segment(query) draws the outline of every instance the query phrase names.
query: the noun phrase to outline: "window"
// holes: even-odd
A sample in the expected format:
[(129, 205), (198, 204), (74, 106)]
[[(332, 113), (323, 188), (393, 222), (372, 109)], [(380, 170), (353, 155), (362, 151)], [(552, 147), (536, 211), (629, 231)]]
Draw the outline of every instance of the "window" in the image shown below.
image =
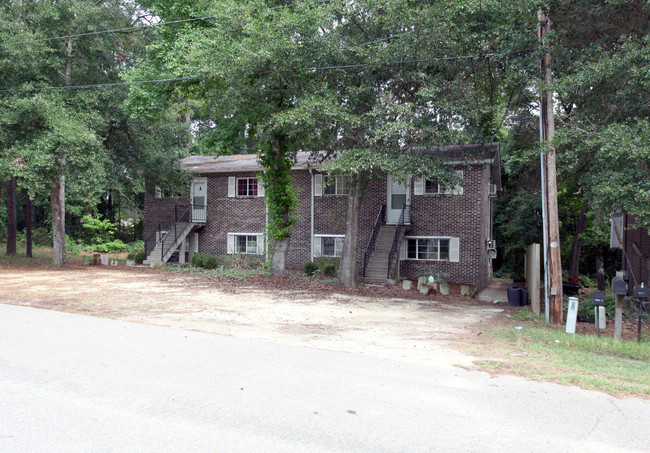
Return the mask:
[(424, 192), (426, 194), (439, 194), (440, 192), (440, 187), (438, 183), (437, 179), (425, 179), (425, 183)]
[(316, 235), (314, 238), (314, 253), (315, 257), (341, 257), (344, 237), (343, 235)]
[(235, 237), (236, 239), (236, 252), (243, 254), (258, 254), (257, 236), (253, 235), (240, 235)]
[(426, 260), (449, 260), (450, 239), (407, 239), (407, 259)]
[(237, 178), (237, 196), (258, 196), (258, 183), (257, 178)]
[(228, 233), (227, 254), (252, 254), (263, 255), (265, 252), (263, 235), (259, 233)]
[(345, 176), (332, 176), (324, 175), (323, 177), (324, 195), (342, 195), (347, 194), (348, 191), (346, 185)]
[[(435, 194), (458, 195), (463, 195), (464, 189), (463, 185), (459, 184), (454, 187), (446, 187), (448, 188), (441, 187), (437, 179), (433, 178), (426, 178), (420, 177), (415, 179), (414, 190), (414, 195)], [(459, 179), (463, 180), (463, 171), (461, 170), (455, 172)]]

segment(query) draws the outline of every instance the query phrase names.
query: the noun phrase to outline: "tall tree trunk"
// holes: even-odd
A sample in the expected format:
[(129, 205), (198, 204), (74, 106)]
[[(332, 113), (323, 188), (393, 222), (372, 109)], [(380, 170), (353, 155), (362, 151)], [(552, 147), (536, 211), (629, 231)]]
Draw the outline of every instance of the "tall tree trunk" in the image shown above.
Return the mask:
[[(290, 241), (290, 235), (289, 237), (269, 238), (273, 241), (269, 249), (272, 257), (271, 262), (271, 271), (272, 275), (282, 275), (286, 274), (286, 258), (288, 253)], [(271, 151), (274, 155), (273, 164), (273, 169), (277, 174), (281, 174), (285, 151), (282, 136), (279, 134), (272, 139), (273, 147)], [(286, 227), (289, 223), (290, 214), (288, 210), (283, 208), (284, 212), (279, 212), (276, 221), (280, 221)]]
[(6, 255), (16, 255), (16, 196), (15, 191), (16, 189), (15, 178), (12, 178), (7, 181), (6, 188), (6, 197), (7, 219), (7, 234)]
[(32, 241), (33, 219), (34, 215), (33, 204), (28, 192), (26, 190), (24, 199), (25, 205), (25, 210), (24, 217), (25, 215), (26, 242), (26, 256), (32, 258)]
[(598, 290), (603, 291), (605, 290), (605, 274), (604, 265), (603, 248), (603, 244), (598, 244), (596, 248), (596, 262), (597, 280), (597, 284)]
[[(58, 174), (54, 175), (52, 179), (50, 199), (51, 199), (52, 223), (53, 257), (53, 264), (57, 266), (63, 266), (65, 262), (65, 254), (66, 250), (65, 243), (65, 168), (67, 156), (62, 152), (56, 158), (56, 165)], [(71, 70), (73, 57), (72, 48), (72, 38), (68, 35), (66, 43), (66, 61), (64, 70), (65, 86), (70, 86), (71, 80)]]
[(586, 229), (586, 216), (588, 208), (588, 201), (586, 197), (583, 200), (582, 205), (577, 224), (573, 242), (572, 251), (569, 268), (569, 283), (574, 284), (579, 284), (579, 264), (582, 242), (582, 236)]
[(274, 240), (272, 244), (273, 251), (272, 252), (271, 267), (271, 271), (272, 275), (282, 275), (286, 274), (286, 259), (289, 248), (290, 242), (290, 236), (289, 238), (278, 240)]
[(357, 176), (356, 183), (350, 189), (347, 199), (346, 231), (343, 245), (338, 278), (341, 285), (345, 287), (355, 287), (358, 283), (357, 245), (359, 232), (360, 214), (361, 206), (367, 185), (367, 180), (366, 175), (361, 174)]
[(66, 155), (60, 155), (57, 159), (58, 175), (53, 176), (52, 180), (51, 191), (52, 228), (53, 250), (53, 264), (57, 266), (63, 266), (65, 262), (65, 176), (64, 172)]

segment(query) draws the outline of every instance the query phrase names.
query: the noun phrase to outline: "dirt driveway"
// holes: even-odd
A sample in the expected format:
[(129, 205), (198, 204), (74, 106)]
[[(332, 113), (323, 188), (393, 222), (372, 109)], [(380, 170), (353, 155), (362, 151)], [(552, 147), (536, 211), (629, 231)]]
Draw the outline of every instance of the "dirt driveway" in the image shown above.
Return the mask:
[(472, 359), (448, 347), (455, 338), (502, 311), (486, 303), (480, 304), (466, 298), (457, 297), (441, 302), (433, 296), (424, 297), (414, 291), (406, 291), (396, 287), (370, 287), (346, 292), (330, 285), (302, 280), (251, 278), (246, 280), (218, 279), (188, 274), (184, 275), (148, 269), (76, 266), (63, 269), (0, 269), (0, 302), (63, 311), (259, 340), (272, 341), (322, 349), (362, 353), (381, 357), (469, 366)]

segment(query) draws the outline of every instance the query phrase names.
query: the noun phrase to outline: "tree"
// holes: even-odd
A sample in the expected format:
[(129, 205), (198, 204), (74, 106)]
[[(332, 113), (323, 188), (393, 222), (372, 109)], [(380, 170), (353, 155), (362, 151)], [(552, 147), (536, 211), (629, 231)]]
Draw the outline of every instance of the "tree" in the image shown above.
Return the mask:
[[(100, 89), (88, 90), (69, 89), (41, 90), (40, 87), (69, 87), (73, 85), (90, 85), (115, 81), (120, 70), (129, 63), (129, 53), (126, 49), (130, 35), (121, 33), (102, 33), (80, 36), (72, 35), (102, 30), (129, 27), (135, 4), (116, 0), (98, 2), (83, 0), (62, 0), (54, 3), (24, 0), (3, 5), (1, 12), (0, 33), (6, 36), (0, 49), (4, 95), (0, 100), (2, 131), (0, 138), (1, 159), (6, 172), (20, 177), (19, 182), (33, 195), (46, 189), (50, 194), (54, 264), (63, 265), (65, 258), (65, 212), (79, 206), (95, 205), (106, 184), (110, 158), (105, 145), (112, 113), (119, 110), (120, 96), (113, 90)], [(79, 202), (66, 205), (69, 199)]]
[[(151, 9), (170, 21), (181, 10), (211, 17), (204, 23), (187, 26), (159, 44), (167, 58), (163, 66), (175, 77), (194, 75), (203, 80), (187, 86), (185, 91), (203, 99), (206, 115), (213, 119), (220, 138), (231, 137), (232, 149), (243, 146), (260, 151), (265, 173), (266, 194), (277, 194), (271, 216), (272, 240), (280, 246), (275, 253), (286, 251), (294, 218), (288, 172), (278, 175), (298, 149), (325, 151), (316, 156), (331, 161), (327, 167), (329, 172), (349, 175), (348, 222), (339, 280), (346, 286), (354, 285), (358, 214), (367, 181), (387, 172), (403, 178), (417, 174), (437, 177), (445, 183), (452, 183), (454, 173), (431, 153), (418, 152), (423, 145), (433, 149), (442, 145), (492, 140), (502, 125), (503, 80), (520, 83), (516, 77), (507, 80), (502, 74), (516, 66), (506, 63), (505, 56), (520, 64), (517, 57), (534, 39), (534, 34), (526, 35), (516, 28), (530, 12), (524, 8), (504, 13), (502, 2), (463, 2), (456, 6), (436, 2), (423, 4), (400, 0), (381, 0), (320, 2), (315, 0), (293, 3), (254, 0), (243, 2), (226, 0), (212, 3), (180, 2), (171, 8), (163, 2), (149, 2)], [(280, 258), (274, 271), (283, 272)]]

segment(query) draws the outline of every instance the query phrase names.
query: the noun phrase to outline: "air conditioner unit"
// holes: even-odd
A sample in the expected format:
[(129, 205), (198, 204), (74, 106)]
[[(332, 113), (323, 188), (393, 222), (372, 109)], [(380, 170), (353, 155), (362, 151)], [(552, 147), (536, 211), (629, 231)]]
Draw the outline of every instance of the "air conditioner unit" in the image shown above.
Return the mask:
[(497, 194), (497, 188), (496, 184), (490, 184), (489, 187), (489, 195), (492, 196), (496, 196)]

